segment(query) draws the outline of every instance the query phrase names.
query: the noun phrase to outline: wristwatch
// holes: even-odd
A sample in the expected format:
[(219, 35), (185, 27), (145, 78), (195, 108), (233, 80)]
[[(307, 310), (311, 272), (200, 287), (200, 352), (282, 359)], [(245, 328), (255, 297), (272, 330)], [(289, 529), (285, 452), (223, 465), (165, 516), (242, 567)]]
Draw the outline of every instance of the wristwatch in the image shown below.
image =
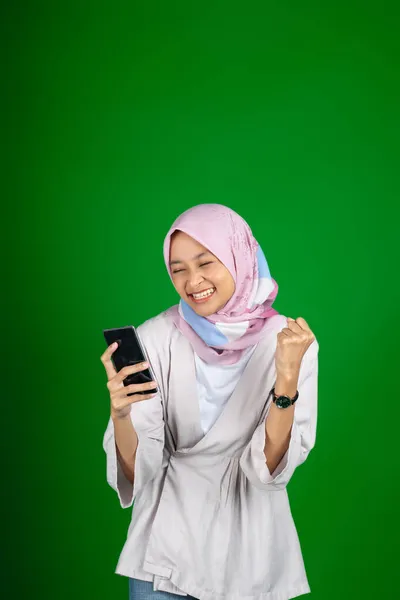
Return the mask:
[(295, 395), (292, 399), (288, 396), (284, 395), (279, 395), (279, 396), (275, 394), (275, 386), (272, 390), (273, 398), (273, 403), (275, 403), (277, 407), (283, 409), (288, 407), (294, 404), (298, 398), (299, 394), (298, 390), (297, 390)]

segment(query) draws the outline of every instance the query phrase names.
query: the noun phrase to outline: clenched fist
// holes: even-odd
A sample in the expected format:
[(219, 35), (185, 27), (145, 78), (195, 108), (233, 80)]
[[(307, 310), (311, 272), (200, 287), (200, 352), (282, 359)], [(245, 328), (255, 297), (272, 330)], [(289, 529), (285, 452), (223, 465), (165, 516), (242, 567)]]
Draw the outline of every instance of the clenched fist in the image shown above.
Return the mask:
[(288, 318), (288, 326), (283, 329), (277, 335), (277, 346), (275, 356), (275, 362), (277, 374), (287, 377), (299, 374), (300, 367), (304, 354), (315, 339), (314, 335), (306, 321), (301, 316), (296, 319)]

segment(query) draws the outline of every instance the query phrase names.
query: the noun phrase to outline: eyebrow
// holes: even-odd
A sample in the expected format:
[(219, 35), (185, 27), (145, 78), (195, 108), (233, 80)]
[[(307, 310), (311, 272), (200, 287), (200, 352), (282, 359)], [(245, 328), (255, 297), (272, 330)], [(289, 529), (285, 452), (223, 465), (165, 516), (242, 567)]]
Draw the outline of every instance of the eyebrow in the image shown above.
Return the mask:
[[(211, 253), (207, 251), (205, 251), (193, 257), (192, 260), (196, 260), (204, 256), (205, 255)], [(180, 264), (184, 262), (185, 261), (177, 260), (173, 260), (175, 261), (170, 261), (170, 266), (177, 264)]]

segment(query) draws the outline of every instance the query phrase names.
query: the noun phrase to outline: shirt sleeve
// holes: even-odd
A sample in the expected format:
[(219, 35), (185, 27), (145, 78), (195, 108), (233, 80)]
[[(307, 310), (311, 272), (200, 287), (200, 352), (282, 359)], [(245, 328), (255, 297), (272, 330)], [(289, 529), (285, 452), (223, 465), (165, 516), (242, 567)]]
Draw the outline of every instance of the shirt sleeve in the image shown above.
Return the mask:
[(138, 446), (136, 451), (134, 483), (132, 484), (126, 477), (122, 469), (117, 453), (114, 428), (114, 423), (110, 417), (103, 439), (103, 448), (106, 454), (106, 470), (107, 482), (117, 493), (120, 504), (122, 508), (130, 507), (138, 493), (144, 488), (146, 484), (154, 478), (162, 466), (164, 443), (164, 424), (162, 407), (160, 395), (158, 393), (155, 397), (133, 403), (131, 407), (131, 420), (138, 437)]
[(296, 468), (305, 461), (315, 444), (317, 421), (318, 371), (318, 344), (316, 340), (310, 346), (304, 357), (300, 371), (298, 387), (299, 396), (295, 404), (294, 416), (289, 445), (288, 449), (271, 475), (266, 462), (264, 451), (266, 440), (265, 426), (269, 411), (272, 405), (272, 394), (269, 400), (266, 416), (256, 429), (250, 441), (245, 448), (240, 459), (240, 465), (244, 473), (250, 482), (259, 489), (267, 491), (282, 490), (287, 486)]

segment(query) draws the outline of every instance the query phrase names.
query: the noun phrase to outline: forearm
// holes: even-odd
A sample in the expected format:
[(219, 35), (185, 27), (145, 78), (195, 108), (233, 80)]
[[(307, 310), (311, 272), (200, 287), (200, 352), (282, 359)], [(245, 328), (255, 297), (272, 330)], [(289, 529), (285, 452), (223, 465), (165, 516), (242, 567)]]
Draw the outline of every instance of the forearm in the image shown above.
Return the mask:
[(114, 430), (117, 455), (123, 471), (127, 479), (133, 484), (134, 476), (136, 452), (138, 445), (138, 437), (132, 423), (130, 415), (121, 419), (113, 418)]
[[(293, 424), (295, 405), (282, 409), (279, 408), (272, 402), (266, 421), (266, 440), (264, 449), (264, 453), (266, 458), (266, 463), (270, 473), (272, 474), (280, 462), (289, 447), (291, 429)], [(288, 376), (282, 376), (278, 375), (275, 386), (275, 393), (279, 395), (285, 395), (293, 397), (296, 393), (298, 382), (298, 373)]]

